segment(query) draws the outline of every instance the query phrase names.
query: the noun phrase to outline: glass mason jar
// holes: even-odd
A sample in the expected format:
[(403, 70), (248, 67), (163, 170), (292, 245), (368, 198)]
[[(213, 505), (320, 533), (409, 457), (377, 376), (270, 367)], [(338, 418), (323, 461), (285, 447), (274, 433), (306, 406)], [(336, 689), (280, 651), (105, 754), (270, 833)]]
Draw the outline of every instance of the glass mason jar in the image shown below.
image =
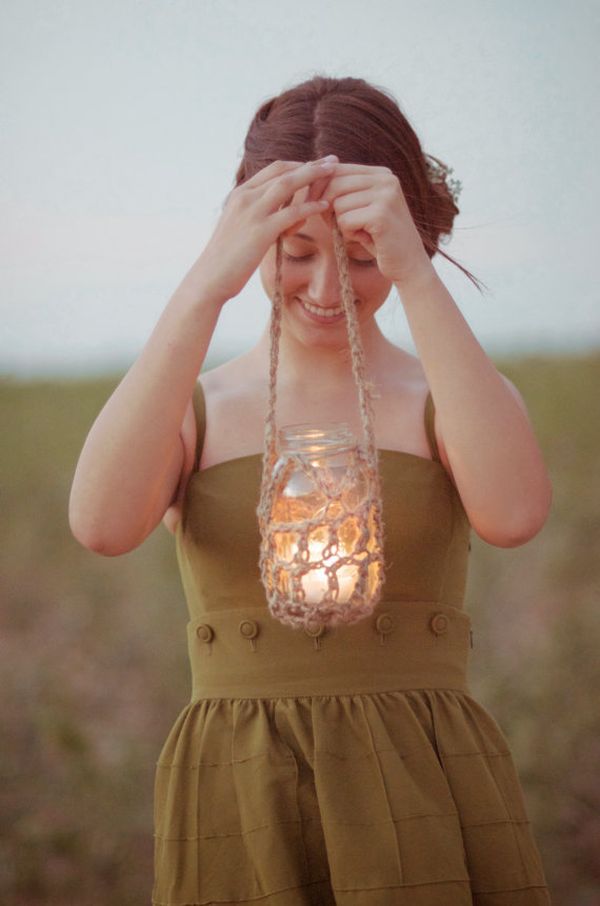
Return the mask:
[(380, 584), (383, 557), (377, 550), (375, 507), (366, 459), (348, 425), (344, 423), (302, 424), (288, 425), (278, 431), (278, 458), (274, 468), (272, 502), (268, 529), (271, 555), (266, 565), (267, 589), (278, 602), (278, 616), (291, 625), (350, 623), (363, 618), (374, 608), (376, 600), (369, 604)]

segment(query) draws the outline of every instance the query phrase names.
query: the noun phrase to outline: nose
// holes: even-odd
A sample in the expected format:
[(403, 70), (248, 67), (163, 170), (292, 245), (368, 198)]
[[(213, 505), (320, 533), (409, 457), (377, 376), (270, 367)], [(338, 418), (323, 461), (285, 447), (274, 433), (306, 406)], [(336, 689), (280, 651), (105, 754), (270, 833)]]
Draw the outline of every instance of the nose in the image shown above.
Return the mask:
[(341, 304), (341, 291), (339, 274), (334, 250), (332, 249), (319, 255), (316, 261), (310, 269), (310, 275), (308, 283), (308, 290), (311, 302), (324, 307), (328, 306), (335, 307)]

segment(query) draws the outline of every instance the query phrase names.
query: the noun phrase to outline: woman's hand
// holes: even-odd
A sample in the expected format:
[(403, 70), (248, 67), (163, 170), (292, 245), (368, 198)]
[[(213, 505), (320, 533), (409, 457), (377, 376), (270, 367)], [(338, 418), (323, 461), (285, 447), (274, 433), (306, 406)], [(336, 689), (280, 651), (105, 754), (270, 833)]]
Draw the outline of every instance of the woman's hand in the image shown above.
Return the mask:
[(298, 204), (287, 204), (299, 188), (316, 183), (331, 171), (320, 161), (306, 163), (278, 160), (265, 167), (244, 183), (234, 188), (229, 195), (214, 232), (200, 257), (208, 273), (208, 280), (216, 295), (226, 301), (239, 293), (257, 268), (270, 247), (275, 243), (279, 236), (310, 217), (327, 209), (329, 202), (307, 195), (307, 200)]
[(410, 212), (398, 178), (389, 168), (356, 164), (336, 163), (332, 171), (328, 185), (321, 197), (331, 202), (330, 208), (323, 216), (329, 220), (332, 210), (335, 214), (339, 228), (346, 241), (357, 241), (376, 257), (378, 268), (383, 275), (395, 283), (401, 283), (418, 273), (433, 269)]

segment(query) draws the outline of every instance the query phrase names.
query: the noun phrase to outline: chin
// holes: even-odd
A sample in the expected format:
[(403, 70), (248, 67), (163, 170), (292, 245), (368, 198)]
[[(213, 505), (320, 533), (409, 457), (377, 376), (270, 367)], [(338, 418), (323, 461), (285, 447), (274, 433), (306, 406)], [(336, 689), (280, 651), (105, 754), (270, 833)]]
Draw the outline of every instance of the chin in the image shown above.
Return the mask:
[(293, 335), (296, 341), (308, 348), (350, 353), (350, 342), (346, 319), (334, 324), (324, 326), (301, 319), (284, 308), (282, 326), (284, 322), (286, 333)]

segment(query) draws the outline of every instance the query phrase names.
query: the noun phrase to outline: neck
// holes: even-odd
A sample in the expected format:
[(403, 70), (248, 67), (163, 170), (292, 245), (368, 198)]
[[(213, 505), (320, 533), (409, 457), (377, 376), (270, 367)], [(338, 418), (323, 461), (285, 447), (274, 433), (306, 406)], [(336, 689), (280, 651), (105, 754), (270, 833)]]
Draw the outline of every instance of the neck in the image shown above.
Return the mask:
[[(305, 343), (286, 327), (284, 314), (279, 344), (278, 385), (292, 387), (301, 385), (306, 389), (315, 388), (315, 392), (319, 392), (325, 386), (342, 390), (354, 385), (355, 381), (352, 370), (351, 350), (347, 333), (343, 342), (337, 345), (333, 344), (318, 346)], [(377, 363), (383, 364), (388, 353), (394, 348), (381, 331), (373, 316), (366, 324), (360, 324), (359, 329), (367, 372), (373, 374)], [(254, 348), (254, 352), (262, 364), (269, 362), (270, 350), (270, 322), (268, 322), (258, 343)], [(269, 374), (267, 363), (265, 374)]]

